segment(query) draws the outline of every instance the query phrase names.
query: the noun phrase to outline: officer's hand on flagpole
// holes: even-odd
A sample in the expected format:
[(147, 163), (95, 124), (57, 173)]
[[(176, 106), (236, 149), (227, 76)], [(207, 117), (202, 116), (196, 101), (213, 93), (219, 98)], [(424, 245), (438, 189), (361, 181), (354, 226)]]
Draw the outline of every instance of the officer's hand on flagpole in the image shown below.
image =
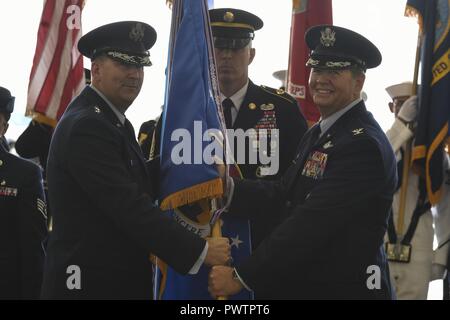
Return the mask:
[(418, 103), (417, 96), (415, 95), (410, 97), (403, 103), (397, 117), (404, 122), (406, 123), (410, 123), (415, 121), (417, 117), (418, 111)]
[(231, 248), (229, 244), (229, 239), (224, 237), (216, 237), (212, 238), (207, 238), (208, 244), (208, 249), (206, 257), (204, 263), (209, 266), (222, 265), (227, 265), (231, 259)]
[(225, 266), (214, 266), (211, 270), (208, 279), (208, 290), (212, 297), (214, 298), (222, 296), (230, 296), (236, 294), (243, 289), (243, 286), (239, 280), (233, 277), (233, 268)]

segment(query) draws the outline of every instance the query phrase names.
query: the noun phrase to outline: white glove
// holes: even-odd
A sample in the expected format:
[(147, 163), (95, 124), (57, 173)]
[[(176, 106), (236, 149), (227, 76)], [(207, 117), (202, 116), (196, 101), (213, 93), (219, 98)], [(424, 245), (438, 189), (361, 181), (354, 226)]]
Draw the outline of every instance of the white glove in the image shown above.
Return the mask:
[(403, 103), (403, 104), (398, 114), (398, 118), (402, 120), (407, 123), (415, 121), (418, 113), (418, 109), (417, 96), (415, 95), (410, 97)]
[(440, 280), (445, 278), (447, 272), (446, 267), (446, 266), (440, 264), (434, 263), (432, 264), (431, 281), (436, 280)]

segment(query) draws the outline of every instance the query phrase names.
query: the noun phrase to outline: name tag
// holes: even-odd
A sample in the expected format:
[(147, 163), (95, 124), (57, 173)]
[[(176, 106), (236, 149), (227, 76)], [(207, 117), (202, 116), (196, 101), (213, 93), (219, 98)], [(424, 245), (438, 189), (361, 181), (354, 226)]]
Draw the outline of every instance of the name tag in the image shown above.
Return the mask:
[(321, 179), (323, 176), (326, 166), (327, 162), (328, 154), (322, 152), (316, 151), (314, 151), (314, 152), (310, 154), (303, 168), (302, 175), (310, 178), (317, 179)]

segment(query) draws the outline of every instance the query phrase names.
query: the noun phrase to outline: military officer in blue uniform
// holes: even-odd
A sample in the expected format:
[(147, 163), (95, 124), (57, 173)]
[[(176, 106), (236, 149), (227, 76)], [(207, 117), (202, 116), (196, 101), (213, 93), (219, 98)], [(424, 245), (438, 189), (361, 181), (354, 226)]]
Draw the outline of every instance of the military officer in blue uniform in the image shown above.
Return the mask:
[(273, 212), (279, 212), (285, 216), (272, 233), (268, 235), (251, 257), (234, 269), (229, 267), (214, 267), (210, 275), (210, 291), (214, 296), (233, 294), (245, 287), (257, 291), (260, 298), (279, 299), (388, 299), (393, 297), (383, 245), (383, 240), (397, 180), (395, 158), (388, 140), (376, 121), (367, 110), (360, 96), (365, 79), (365, 70), (380, 65), (381, 53), (371, 42), (361, 35), (347, 29), (329, 25), (311, 27), (305, 35), (305, 40), (312, 52), (307, 64), (312, 70), (308, 86), (313, 98), (321, 113), (321, 121), (310, 129), (302, 139), (296, 159), (280, 180), (273, 182), (243, 180), (236, 181), (229, 210), (231, 214), (258, 216), (262, 219)]
[(152, 299), (152, 265), (149, 258), (151, 254), (156, 255), (182, 274), (197, 272), (203, 262), (209, 265), (226, 263), (229, 259), (230, 248), (227, 239), (221, 238), (205, 240), (188, 231), (161, 213), (155, 204), (153, 187), (155, 177), (149, 175), (131, 123), (125, 118), (125, 112), (140, 92), (144, 74), (143, 67), (151, 65), (148, 51), (156, 41), (156, 31), (146, 23), (132, 21), (123, 21), (102, 26), (93, 30), (82, 37), (77, 45), (81, 53), (92, 60), (92, 85), (88, 86), (71, 102), (56, 128), (51, 141), (47, 170), (50, 204), (53, 211), (53, 230), (49, 240), (43, 281), (42, 298), (49, 299)]
[[(43, 190), (41, 170), (38, 166), (31, 162), (17, 157), (7, 152), (4, 146), (0, 143), (0, 217), (1, 221), (0, 228), (0, 299), (35, 299), (39, 298), (42, 280), (44, 260), (44, 250), (42, 244), (47, 234), (46, 223), (46, 204)], [(8, 126), (8, 122), (14, 106), (14, 98), (7, 89), (0, 87), (0, 138), (3, 138)]]

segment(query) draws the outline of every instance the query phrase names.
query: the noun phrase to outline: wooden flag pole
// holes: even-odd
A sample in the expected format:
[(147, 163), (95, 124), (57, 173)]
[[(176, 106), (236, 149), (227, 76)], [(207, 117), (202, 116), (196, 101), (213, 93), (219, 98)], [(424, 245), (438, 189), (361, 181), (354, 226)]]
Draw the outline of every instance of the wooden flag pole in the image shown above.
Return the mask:
[[(217, 219), (212, 227), (212, 229), (211, 234), (213, 238), (220, 237), (222, 237), (221, 225), (220, 224), (220, 219)], [(217, 201), (216, 199), (212, 199), (211, 202), (211, 211), (214, 212), (217, 208)], [(216, 300), (227, 300), (227, 297), (225, 296), (220, 296), (216, 298), (218, 299)]]
[[(400, 191), (400, 199), (398, 215), (397, 224), (397, 234), (402, 237), (403, 233), (404, 219), (406, 202), (408, 183), (410, 165), (411, 161), (411, 150), (412, 152), (411, 140), (406, 141), (406, 149), (404, 155), (403, 164), (402, 179), (402, 183)], [(421, 36), (421, 31), (419, 30), (418, 38), (417, 43), (415, 65), (414, 69), (413, 88), (413, 95), (417, 95), (417, 91), (418, 73), (420, 60)]]

